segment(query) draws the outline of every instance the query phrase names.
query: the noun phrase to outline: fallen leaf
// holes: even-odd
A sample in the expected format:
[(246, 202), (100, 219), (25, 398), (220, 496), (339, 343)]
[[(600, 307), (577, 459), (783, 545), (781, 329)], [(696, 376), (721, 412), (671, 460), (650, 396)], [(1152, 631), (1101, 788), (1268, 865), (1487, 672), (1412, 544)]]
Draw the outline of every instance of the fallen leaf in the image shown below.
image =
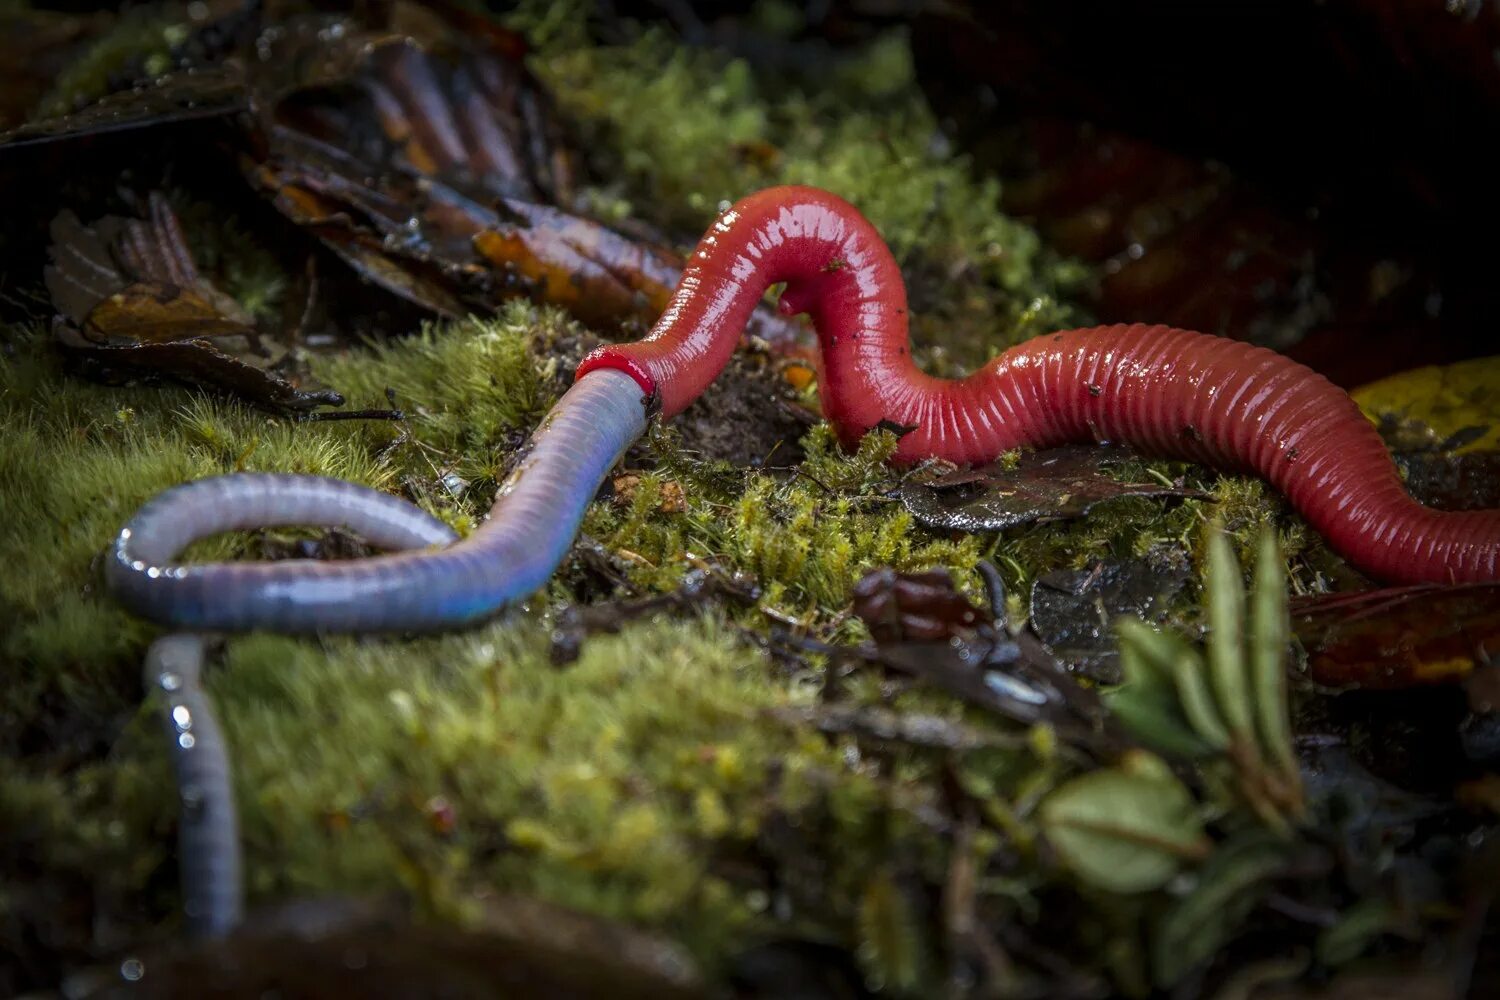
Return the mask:
[(1495, 391), (1500, 384), (1500, 355), (1441, 366), (1428, 366), (1400, 373), (1353, 390), (1350, 395), (1374, 421), (1415, 421), (1430, 431), (1434, 445), (1459, 435), (1459, 442), (1445, 449), (1459, 453), (1500, 448), (1500, 394)]
[(1192, 576), (1187, 564), (1142, 559), (1128, 561), (1106, 560), (1082, 570), (1056, 570), (1039, 577), (1032, 585), (1029, 625), (1049, 650), (1073, 670), (1103, 683), (1119, 682), (1119, 656), (1113, 633), (1113, 622), (1123, 614), (1149, 622), (1161, 622), (1167, 605), (1183, 590)]
[(113, 132), (175, 124), (187, 121), (226, 116), (245, 109), (247, 103), (242, 74), (233, 63), (221, 66), (174, 73), (107, 96), (79, 110), (25, 123), (0, 134), (0, 149), (75, 139)]
[(898, 573), (886, 568), (869, 572), (854, 587), (854, 611), (870, 629), (877, 642), (856, 647), (828, 647), (813, 643), (819, 653), (853, 655), (861, 661), (926, 681), (975, 706), (1025, 725), (1044, 723), (1055, 727), (1064, 738), (1106, 753), (1114, 747), (1114, 737), (1104, 732), (1102, 707), (1096, 693), (1081, 686), (1032, 635), (1023, 631), (1012, 637), (997, 614), (1005, 607), (999, 579), (992, 566), (980, 565), (989, 591), (989, 608), (979, 608), (957, 590), (947, 572)]
[(53, 333), (82, 372), (104, 382), (119, 383), (141, 378), (170, 378), (221, 390), (276, 412), (304, 412), (320, 406), (342, 404), (343, 396), (331, 390), (304, 390), (271, 369), (274, 362), (246, 312), (200, 274), (176, 218), (164, 196), (154, 191), (148, 198), (146, 219), (107, 216), (86, 227), (67, 209), (53, 219), (45, 281), (58, 313)]
[(914, 518), (933, 528), (971, 532), (1003, 530), (1021, 525), (1083, 517), (1101, 501), (1123, 496), (1204, 497), (1201, 491), (1154, 482), (1138, 483), (1123, 482), (1107, 473), (1108, 469), (1133, 457), (1121, 448), (1098, 446), (1068, 446), (1024, 454), (1012, 468), (1000, 463), (941, 475), (931, 480), (910, 480), (898, 489), (896, 494)]
[[(673, 251), (624, 234), (573, 212), (573, 157), (545, 91), (526, 69), (513, 36), (462, 32), (430, 17), (431, 39), (352, 31), (367, 42), (307, 77), (255, 82), (258, 137), (244, 163), (247, 178), (293, 221), (303, 226), (365, 278), (422, 307), (449, 317), (493, 308), (505, 299), (524, 297), (563, 308), (593, 327), (634, 332), (645, 328), (661, 314), (681, 274), (682, 259)], [(802, 326), (761, 308), (746, 332), (775, 345), (802, 341)], [(305, 54), (318, 57), (321, 39), (291, 32), (277, 43), (277, 63), (294, 64)]]
[(1308, 673), (1318, 684), (1383, 689), (1460, 682), (1488, 657), (1489, 651), (1500, 647), (1500, 583), (1447, 586), (1423, 585), (1297, 598), (1291, 602), (1293, 632), (1308, 653)]
[(1394, 457), (1406, 480), (1407, 489), (1421, 502), (1438, 509), (1456, 511), (1500, 508), (1500, 451), (1465, 450), (1457, 454), (1441, 452), (1397, 453)]
[(887, 567), (869, 572), (857, 582), (853, 590), (853, 611), (865, 623), (878, 643), (951, 639), (974, 640), (978, 627), (994, 625), (991, 612), (977, 607), (955, 588), (951, 576), (944, 570), (915, 573), (899, 573)]

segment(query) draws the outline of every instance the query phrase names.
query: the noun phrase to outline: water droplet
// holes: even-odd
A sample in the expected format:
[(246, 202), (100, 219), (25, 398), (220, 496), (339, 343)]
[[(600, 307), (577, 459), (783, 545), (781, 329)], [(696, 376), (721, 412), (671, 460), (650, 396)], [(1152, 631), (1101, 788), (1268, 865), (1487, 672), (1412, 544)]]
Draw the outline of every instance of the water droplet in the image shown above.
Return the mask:
[(141, 980), (144, 974), (144, 963), (139, 959), (132, 956), (123, 960), (119, 967), (121, 977), (128, 982), (136, 982)]
[(171, 671), (166, 671), (159, 675), (158, 680), (159, 686), (165, 691), (170, 692), (174, 692), (180, 689), (182, 685), (182, 679), (180, 675)]
[(171, 711), (171, 717), (174, 724), (179, 731), (186, 731), (191, 729), (193, 723), (190, 709), (184, 705), (175, 705)]
[(195, 737), (190, 733), (183, 732), (178, 738), (178, 744), (181, 749), (186, 750), (190, 750), (195, 746), (196, 742)]

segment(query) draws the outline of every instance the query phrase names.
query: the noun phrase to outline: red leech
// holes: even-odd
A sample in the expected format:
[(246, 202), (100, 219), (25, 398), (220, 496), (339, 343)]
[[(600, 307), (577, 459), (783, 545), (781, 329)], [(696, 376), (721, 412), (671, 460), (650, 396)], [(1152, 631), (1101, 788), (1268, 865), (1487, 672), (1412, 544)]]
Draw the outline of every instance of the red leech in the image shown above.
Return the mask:
[(785, 281), (780, 311), (811, 315), (820, 341), (819, 373), (823, 411), (847, 445), (884, 420), (916, 428), (902, 438), (894, 458), (905, 463), (933, 456), (960, 463), (986, 462), (1011, 449), (1093, 440), (1128, 443), (1151, 455), (1197, 460), (1225, 470), (1254, 472), (1268, 480), (1352, 563), (1376, 577), (1393, 582), (1500, 581), (1500, 510), (1439, 513), (1410, 498), (1378, 433), (1345, 393), (1316, 373), (1263, 347), (1161, 326), (1125, 325), (1079, 329), (1047, 335), (1014, 347), (963, 380), (941, 380), (917, 370), (909, 354), (905, 287), (894, 259), (873, 226), (851, 205), (830, 193), (806, 187), (779, 187), (746, 197), (718, 218), (698, 245), (664, 314), (643, 341), (596, 349), (580, 364), (578, 375), (602, 368), (622, 369), (659, 399), (664, 416), (678, 414), (709, 385), (728, 361), (751, 312), (769, 286)]

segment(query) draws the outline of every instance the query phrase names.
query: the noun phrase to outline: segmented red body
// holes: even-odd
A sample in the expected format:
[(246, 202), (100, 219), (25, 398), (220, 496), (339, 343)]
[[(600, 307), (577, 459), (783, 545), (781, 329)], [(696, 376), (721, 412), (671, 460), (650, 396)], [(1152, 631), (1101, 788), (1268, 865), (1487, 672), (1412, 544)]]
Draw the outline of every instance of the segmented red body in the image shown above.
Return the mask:
[(578, 376), (599, 367), (625, 370), (659, 399), (664, 415), (678, 414), (718, 375), (736, 347), (740, 331), (768, 286), (785, 281), (781, 311), (811, 314), (820, 342), (820, 389), (824, 414), (849, 444), (883, 420), (916, 428), (902, 438), (895, 459), (907, 462), (933, 456), (961, 463), (986, 462), (1011, 449), (1092, 440), (1126, 443), (1149, 455), (1194, 459), (1222, 469), (1254, 472), (1271, 482), (1348, 560), (1379, 579), (1399, 582), (1500, 580), (1500, 510), (1439, 513), (1410, 498), (1380, 437), (1352, 400), (1324, 377), (1271, 351), (1227, 339), (1160, 326), (1124, 325), (1072, 330), (1043, 336), (1011, 349), (965, 379), (941, 380), (917, 370), (909, 354), (906, 293), (897, 265), (877, 231), (853, 206), (828, 192), (802, 187), (780, 187), (750, 195), (722, 214), (701, 240), (666, 310), (646, 339), (602, 348), (585, 358)]

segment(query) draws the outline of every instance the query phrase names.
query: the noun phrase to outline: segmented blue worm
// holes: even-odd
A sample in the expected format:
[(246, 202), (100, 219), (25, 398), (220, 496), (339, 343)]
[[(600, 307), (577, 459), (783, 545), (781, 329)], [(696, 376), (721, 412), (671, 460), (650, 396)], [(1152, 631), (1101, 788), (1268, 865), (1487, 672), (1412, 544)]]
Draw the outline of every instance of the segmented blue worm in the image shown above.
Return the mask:
[(213, 938), (225, 935), (239, 923), (243, 908), (242, 863), (227, 748), (209, 699), (200, 682), (204, 643), (200, 635), (185, 633), (163, 637), (151, 645), (144, 662), (144, 681), (148, 692), (154, 689), (162, 693), (162, 713), (179, 794), (179, 860), (185, 930), (191, 938)]
[[(155, 621), (181, 629), (236, 631), (263, 629), (284, 633), (440, 630), (470, 624), (539, 589), (548, 580), (574, 540), (583, 515), (608, 471), (645, 428), (646, 410), (638, 384), (623, 372), (603, 371), (576, 382), (541, 423), (517, 469), (503, 485), (485, 524), (460, 542), (449, 528), (405, 500), (339, 480), (309, 476), (234, 474), (197, 481), (165, 491), (144, 506), (118, 535), (106, 568), (109, 589), (129, 610)], [(291, 524), (347, 527), (381, 548), (420, 549), (347, 562), (289, 560), (266, 563), (178, 564), (173, 560), (194, 540), (228, 530)]]
[[(281, 632), (439, 630), (476, 622), (538, 589), (550, 578), (575, 538), (584, 513), (611, 467), (646, 428), (647, 404), (636, 381), (622, 372), (600, 371), (576, 382), (541, 423), (515, 471), (503, 485), (486, 523), (462, 541), (446, 525), (404, 500), (351, 483), (315, 476), (236, 474), (196, 481), (166, 491), (143, 506), (116, 538), (106, 572), (109, 589), (130, 610), (164, 624), (191, 631), (264, 629)], [(166, 722), (181, 804), (179, 852), (185, 925), (192, 936), (216, 938), (234, 929), (242, 910), (242, 864), (227, 751), (199, 677), (203, 653), (201, 637), (182, 633), (158, 640), (146, 655), (146, 686), (166, 695)], [(180, 564), (173, 561), (193, 541), (219, 532), (274, 525), (342, 526), (395, 553), (346, 563), (292, 560), (269, 563)]]

